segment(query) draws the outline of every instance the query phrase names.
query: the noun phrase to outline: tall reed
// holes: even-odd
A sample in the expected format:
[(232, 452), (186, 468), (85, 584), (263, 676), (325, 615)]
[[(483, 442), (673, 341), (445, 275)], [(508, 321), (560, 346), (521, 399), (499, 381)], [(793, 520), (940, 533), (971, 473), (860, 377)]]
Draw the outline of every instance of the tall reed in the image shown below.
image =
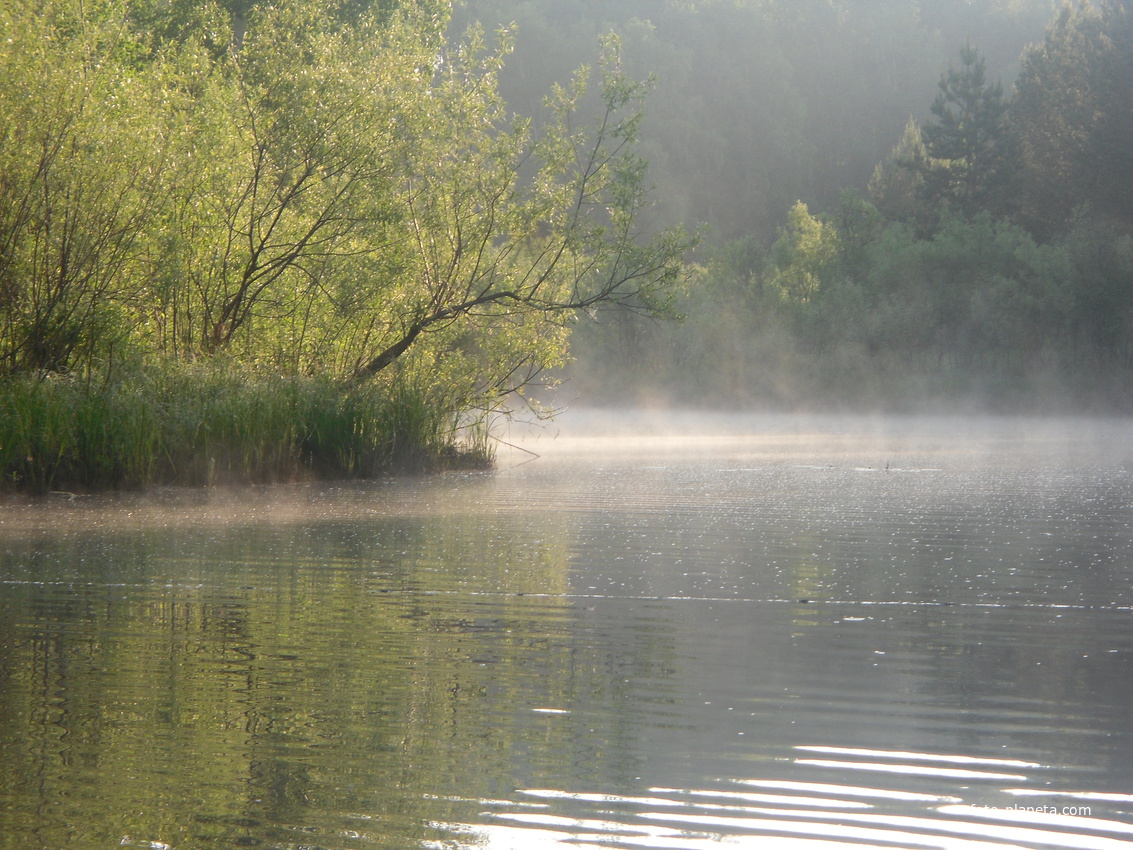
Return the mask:
[(386, 384), (350, 385), (322, 376), (282, 376), (227, 364), (148, 364), (104, 383), (61, 376), (18, 377), (0, 381), (0, 470), (5, 490), (34, 492), (144, 487), (159, 484), (197, 485), (286, 481), (308, 478), (365, 478), (392, 472), (418, 471), (453, 465), (486, 465), (492, 458), (485, 438), (463, 439), (455, 404), (439, 393), (401, 380)]

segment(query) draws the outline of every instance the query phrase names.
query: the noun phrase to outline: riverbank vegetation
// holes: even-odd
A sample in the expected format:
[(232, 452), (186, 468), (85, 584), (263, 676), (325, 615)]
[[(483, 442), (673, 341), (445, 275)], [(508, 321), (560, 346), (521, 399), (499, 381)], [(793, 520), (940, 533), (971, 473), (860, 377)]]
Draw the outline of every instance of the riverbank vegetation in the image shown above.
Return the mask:
[(0, 390), (4, 400), (0, 452), (7, 486), (36, 489), (285, 477), (304, 473), (367, 474), (425, 459), (433, 465), (460, 452), (457, 437), (472, 412), (490, 413), (547, 367), (562, 364), (568, 327), (575, 313), (609, 304), (649, 313), (663, 312), (689, 242), (679, 229), (640, 239), (636, 218), (645, 201), (644, 162), (635, 150), (642, 100), (649, 87), (621, 71), (617, 38), (606, 37), (594, 64), (550, 91), (538, 128), (507, 110), (495, 82), (511, 43), (506, 29), (491, 50), (475, 25), (449, 44), (445, 3), (129, 3), (21, 0), (1, 10), (0, 70)]
[(786, 408), (947, 406), (1129, 410), (1133, 405), (1133, 31), (1127, 0), (1011, 0), (740, 2), (414, 0), (246, 2), (19, 0), (0, 13), (0, 462), (4, 488), (35, 490), (366, 475), (445, 464), (490, 455), (482, 425), (532, 392), (544, 376), (572, 376), (572, 398)]
[(439, 386), (417, 386), (407, 381), (345, 385), (326, 375), (279, 374), (226, 361), (198, 364), (148, 365), (95, 386), (89, 376), (60, 375), (14, 378), (0, 383), (0, 433), (6, 435), (0, 458), (12, 481), (32, 492), (149, 486), (162, 481), (191, 486), (284, 482), (312, 478), (366, 478), (391, 472), (486, 465), (492, 460), (485, 423), (457, 413), (460, 400), (443, 397)]

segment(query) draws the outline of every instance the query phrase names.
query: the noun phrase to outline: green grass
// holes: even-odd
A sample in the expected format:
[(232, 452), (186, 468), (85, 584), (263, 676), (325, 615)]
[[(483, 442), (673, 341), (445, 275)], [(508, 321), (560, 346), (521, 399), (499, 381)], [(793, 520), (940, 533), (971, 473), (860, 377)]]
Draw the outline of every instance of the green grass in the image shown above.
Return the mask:
[(7, 378), (0, 382), (0, 468), (3, 490), (39, 493), (54, 490), (134, 489), (163, 484), (190, 486), (279, 482), (306, 479), (366, 478), (393, 472), (423, 471), (448, 466), (487, 466), (492, 457), (485, 435), (461, 430), (453, 403), (436, 393), (405, 383), (350, 385), (323, 377), (272, 375), (234, 366), (169, 364), (140, 368), (105, 383), (60, 376)]

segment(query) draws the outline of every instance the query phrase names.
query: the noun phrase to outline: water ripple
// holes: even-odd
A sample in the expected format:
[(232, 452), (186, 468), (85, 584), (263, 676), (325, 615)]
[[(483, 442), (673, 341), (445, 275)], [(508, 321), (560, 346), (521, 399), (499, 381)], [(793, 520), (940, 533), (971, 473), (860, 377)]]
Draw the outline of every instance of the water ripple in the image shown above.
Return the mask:
[[(766, 778), (720, 779), (716, 787), (692, 788), (648, 787), (640, 795), (532, 788), (518, 791), (514, 801), (480, 801), (482, 823), (434, 824), (456, 838), (428, 846), (493, 850), (530, 850), (555, 847), (660, 848), (675, 850), (728, 847), (778, 847), (800, 850), (854, 846), (951, 850), (989, 850), (1067, 848), (1078, 850), (1130, 850), (1133, 846), (1133, 823), (1127, 821), (1132, 795), (1099, 792), (995, 787), (996, 782), (1050, 782), (1057, 770), (1035, 762), (966, 755), (799, 744), (781, 763), (786, 767), (821, 773), (824, 781)], [(986, 798), (989, 787), (994, 795), (1044, 795), (1057, 803), (990, 805), (972, 801)], [(854, 784), (855, 771), (873, 770), (886, 778), (880, 788)], [(814, 759), (803, 756), (817, 752), (840, 758)], [(977, 768), (1015, 768), (1015, 774)]]

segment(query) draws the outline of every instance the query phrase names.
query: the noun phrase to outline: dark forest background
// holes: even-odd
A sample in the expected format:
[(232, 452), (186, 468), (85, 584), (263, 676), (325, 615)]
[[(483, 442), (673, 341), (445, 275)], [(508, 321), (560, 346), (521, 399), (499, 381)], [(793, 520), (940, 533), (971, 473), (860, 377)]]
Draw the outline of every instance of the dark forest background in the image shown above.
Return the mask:
[(534, 111), (549, 84), (592, 55), (596, 35), (612, 28), (624, 35), (624, 61), (635, 75), (656, 75), (641, 135), (655, 196), (646, 220), (654, 228), (677, 220), (704, 228), (694, 276), (675, 304), (681, 325), (606, 310), (579, 324), (572, 337), (575, 362), (562, 400), (800, 408), (941, 406), (1128, 409), (1133, 397), (1133, 28), (1127, 2), (1058, 2), (1047, 0), (833, 0), (829, 2), (674, 2), (563, 0), (518, 3), (471, 0), (457, 7), (454, 25), (516, 23), (515, 51), (500, 77), (502, 93), (518, 111)]

